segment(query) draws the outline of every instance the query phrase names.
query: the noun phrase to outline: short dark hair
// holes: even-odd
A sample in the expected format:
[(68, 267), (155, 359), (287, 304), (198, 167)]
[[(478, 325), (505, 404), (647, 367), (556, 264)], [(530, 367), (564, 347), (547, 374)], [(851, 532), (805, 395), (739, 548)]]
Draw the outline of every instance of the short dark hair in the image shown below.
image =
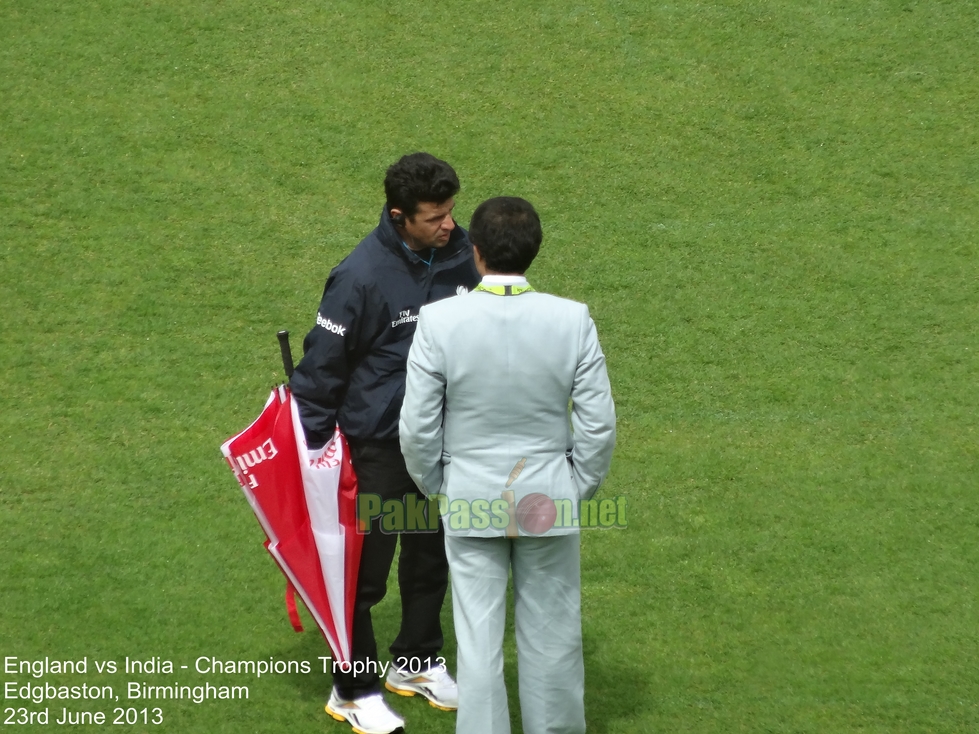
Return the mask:
[(404, 156), (387, 169), (384, 185), (388, 210), (395, 208), (400, 209), (406, 217), (412, 217), (417, 211), (419, 202), (443, 203), (459, 192), (460, 186), (456, 171), (447, 163), (425, 152), (417, 152)]
[(478, 247), (481, 256), (489, 269), (501, 273), (512, 274), (525, 273), (537, 255), (542, 241), (542, 231), (539, 217), (533, 206), (527, 201), (518, 197), (497, 197), (485, 201), (477, 207), (471, 218), (469, 236), (472, 243)]

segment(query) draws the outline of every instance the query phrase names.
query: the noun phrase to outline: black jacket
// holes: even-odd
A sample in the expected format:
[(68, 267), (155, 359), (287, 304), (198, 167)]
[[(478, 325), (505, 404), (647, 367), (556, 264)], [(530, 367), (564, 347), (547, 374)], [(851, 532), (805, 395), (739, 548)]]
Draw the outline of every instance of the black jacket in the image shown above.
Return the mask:
[(421, 305), (473, 289), (480, 281), (466, 232), (457, 225), (444, 248), (435, 249), (430, 266), (402, 243), (385, 207), (378, 226), (328, 275), (315, 325), (304, 340), (304, 354), (289, 383), (297, 401), (304, 430), (311, 445), (321, 444), (331, 438), (336, 422), (349, 439), (397, 440), (399, 415), (404, 395), (407, 357)]

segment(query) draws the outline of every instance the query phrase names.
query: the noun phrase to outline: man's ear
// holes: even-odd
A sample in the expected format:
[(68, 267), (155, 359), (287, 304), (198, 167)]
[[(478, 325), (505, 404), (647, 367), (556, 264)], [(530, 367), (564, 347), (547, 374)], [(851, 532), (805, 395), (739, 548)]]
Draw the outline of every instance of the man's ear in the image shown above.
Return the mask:
[(390, 211), (391, 218), (395, 225), (404, 227), (405, 222), (405, 217), (403, 211), (397, 208), (391, 208)]
[(473, 244), (473, 255), (477, 270), (481, 276), (486, 274), (486, 266), (485, 261), (477, 245)]

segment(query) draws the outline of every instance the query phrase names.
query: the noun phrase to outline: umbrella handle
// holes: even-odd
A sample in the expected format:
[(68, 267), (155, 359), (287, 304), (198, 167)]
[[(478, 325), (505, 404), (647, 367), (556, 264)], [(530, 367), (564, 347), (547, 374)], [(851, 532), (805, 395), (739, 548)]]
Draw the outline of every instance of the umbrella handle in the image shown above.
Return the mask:
[(289, 342), (289, 332), (286, 330), (282, 330), (276, 333), (279, 343), (283, 366), (287, 378), (291, 379), (294, 371), (293, 359)]

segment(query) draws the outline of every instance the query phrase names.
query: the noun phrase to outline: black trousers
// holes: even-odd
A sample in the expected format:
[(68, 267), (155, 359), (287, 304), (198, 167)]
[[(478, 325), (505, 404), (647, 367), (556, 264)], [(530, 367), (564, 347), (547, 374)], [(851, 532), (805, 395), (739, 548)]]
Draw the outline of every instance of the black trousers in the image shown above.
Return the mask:
[(423, 530), (416, 527), (422, 523), (410, 523), (407, 533), (391, 528), (404, 527), (391, 512), (397, 512), (397, 506), (416, 505), (423, 501), (407, 472), (398, 442), (376, 442), (349, 440), (351, 457), (358, 480), (359, 496), (374, 495), (381, 503), (396, 500), (385, 507), (389, 516), (385, 523), (383, 515), (374, 517), (364, 537), (353, 619), (352, 642), (353, 671), (344, 672), (334, 667), (334, 683), (341, 697), (352, 699), (380, 691), (379, 659), (370, 610), (384, 598), (389, 574), (399, 536), (401, 540), (398, 577), (402, 611), (400, 632), (389, 649), (395, 665), (408, 665), (413, 671), (437, 665), (435, 660), (444, 643), (440, 615), (448, 584), (448, 571), (441, 520), (425, 523)]

